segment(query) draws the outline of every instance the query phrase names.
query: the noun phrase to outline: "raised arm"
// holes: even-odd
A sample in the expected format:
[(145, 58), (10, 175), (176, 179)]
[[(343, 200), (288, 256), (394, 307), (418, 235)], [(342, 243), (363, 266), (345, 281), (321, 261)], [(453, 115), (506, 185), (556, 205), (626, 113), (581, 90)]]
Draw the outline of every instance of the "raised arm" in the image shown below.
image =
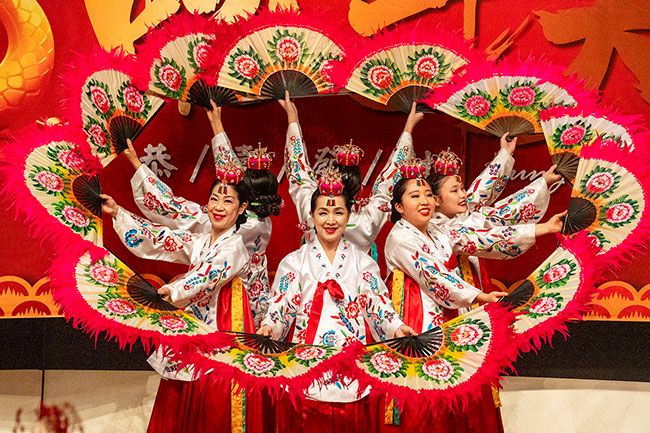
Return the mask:
[(287, 114), (288, 124), (285, 147), (285, 161), (287, 176), (289, 183), (289, 193), (296, 207), (300, 223), (304, 223), (309, 220), (310, 208), (310, 200), (313, 193), (317, 188), (317, 181), (309, 163), (307, 153), (298, 121), (297, 109), (287, 94), (284, 101), (280, 101)]
[(530, 222), (538, 222), (544, 215), (548, 207), (550, 199), (550, 192), (549, 187), (554, 183), (560, 180), (561, 176), (555, 173), (556, 166), (552, 165), (542, 176), (518, 191), (488, 207), (483, 207), (480, 211), (484, 217), (488, 226), (500, 226), (518, 224)]
[(210, 225), (208, 217), (199, 204), (175, 195), (170, 187), (159, 179), (156, 174), (151, 171), (147, 165), (141, 163), (132, 145), (131, 141), (127, 140), (128, 149), (123, 152), (136, 170), (131, 180), (131, 187), (136, 204), (145, 217), (155, 223), (162, 224), (172, 229), (179, 229), (197, 233), (210, 232)]
[(234, 161), (238, 159), (238, 157), (234, 151), (223, 126), (221, 114), (221, 108), (216, 105), (214, 101), (211, 100), (212, 110), (207, 110), (207, 114), (213, 133), (213, 137), (211, 143), (215, 166), (220, 165), (228, 161)]
[(492, 161), (472, 183), (467, 191), (467, 200), (468, 210), (471, 212), (479, 210), (481, 207), (492, 204), (498, 197), (504, 189), (507, 182), (510, 178), (514, 165), (514, 158), (512, 157), (516, 144), (516, 137), (511, 141), (507, 141), (508, 132), (501, 137), (501, 149)]
[(113, 217), (113, 226), (123, 244), (133, 253), (142, 258), (189, 264), (191, 260), (191, 244), (193, 240), (191, 233), (181, 230), (173, 230), (167, 227), (153, 223), (129, 212), (117, 205), (109, 195), (101, 195), (105, 202), (102, 208), (105, 213)]

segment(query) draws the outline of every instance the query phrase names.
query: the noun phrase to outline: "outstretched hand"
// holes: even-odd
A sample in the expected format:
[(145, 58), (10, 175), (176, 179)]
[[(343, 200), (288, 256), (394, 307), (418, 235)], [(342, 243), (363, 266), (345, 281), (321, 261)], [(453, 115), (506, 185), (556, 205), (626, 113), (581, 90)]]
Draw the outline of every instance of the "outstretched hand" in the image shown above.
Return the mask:
[(285, 111), (287, 115), (287, 119), (289, 124), (294, 123), (298, 123), (298, 113), (297, 109), (295, 105), (290, 98), (289, 91), (285, 91), (285, 96), (284, 100), (278, 100), (279, 103)]
[(127, 149), (122, 152), (130, 163), (131, 163), (136, 171), (142, 164), (135, 150), (131, 139), (126, 140), (127, 145)]
[(260, 335), (264, 336), (269, 337), (272, 335), (272, 328), (268, 325), (263, 325), (258, 329), (257, 334)]
[(568, 211), (565, 211), (554, 215), (545, 223), (536, 224), (535, 229), (535, 233), (536, 237), (548, 234), (560, 233), (562, 229), (564, 217), (567, 215)]
[(502, 297), (507, 296), (508, 296), (508, 292), (496, 291), (492, 291), (494, 292), (486, 293), (482, 292), (474, 299), (480, 303), (491, 303), (498, 302)]
[(413, 101), (405, 126), (404, 131), (410, 133), (411, 133), (416, 125), (421, 121), (424, 116), (424, 113), (419, 112), (418, 113), (416, 109), (417, 103)]
[(221, 107), (217, 106), (216, 102), (212, 100), (210, 102), (212, 110), (207, 110), (206, 113), (211, 125), (212, 130), (214, 135), (224, 132), (224, 130), (221, 118)]
[(505, 149), (511, 156), (513, 154), (516, 147), (517, 141), (517, 137), (513, 137), (509, 142), (508, 139), (509, 135), (510, 137), (510, 132), (506, 132), (500, 139), (500, 145), (501, 149)]
[(165, 286), (163, 286), (158, 289), (157, 288), (157, 292), (165, 302), (171, 303), (171, 292), (169, 288)]
[(396, 330), (395, 335), (396, 338), (399, 338), (407, 336), (417, 336), (418, 334), (417, 332), (410, 327), (406, 325), (402, 325)]
[(561, 180), (562, 176), (555, 171), (557, 167), (557, 165), (552, 165), (543, 175), (543, 177), (547, 185), (550, 186), (556, 182)]
[(107, 215), (112, 216), (110, 217), (115, 218), (118, 212), (119, 207), (112, 197), (106, 194), (100, 194), (100, 198), (102, 199), (102, 212)]

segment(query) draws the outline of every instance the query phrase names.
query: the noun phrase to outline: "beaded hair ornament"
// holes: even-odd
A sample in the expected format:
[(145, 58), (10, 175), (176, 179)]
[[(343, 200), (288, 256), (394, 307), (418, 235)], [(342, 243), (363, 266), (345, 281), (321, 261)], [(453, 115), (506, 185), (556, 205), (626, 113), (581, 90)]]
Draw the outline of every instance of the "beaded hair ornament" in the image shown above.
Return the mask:
[(319, 192), (323, 195), (328, 196), (327, 202), (327, 206), (334, 206), (335, 202), (334, 197), (342, 195), (344, 187), (342, 180), (342, 177), (339, 171), (334, 168), (327, 168), (319, 178), (318, 185)]
[(442, 151), (437, 155), (435, 160), (432, 165), (432, 171), (438, 174), (445, 176), (454, 176), (459, 177), (460, 169), (462, 164), (462, 160), (453, 152), (449, 148), (445, 151)]
[(261, 143), (258, 143), (258, 148), (248, 153), (246, 165), (248, 169), (255, 170), (266, 170), (270, 169), (271, 163), (274, 156), (274, 152), (268, 152), (266, 147), (261, 147)]
[(333, 148), (336, 153), (336, 160), (338, 165), (345, 166), (357, 166), (360, 164), (360, 160), (364, 153), (362, 149), (358, 146), (352, 144), (352, 138), (349, 143), (344, 145), (338, 145)]
[(417, 186), (422, 186), (425, 182), (424, 178), (426, 175), (426, 167), (424, 162), (418, 158), (411, 158), (405, 161), (404, 161), (400, 168), (400, 173), (402, 178), (407, 179), (416, 179)]
[(226, 185), (232, 185), (240, 183), (243, 179), (246, 168), (236, 161), (230, 160), (216, 166), (216, 177), (221, 184), (217, 187), (217, 193), (226, 195), (227, 189)]

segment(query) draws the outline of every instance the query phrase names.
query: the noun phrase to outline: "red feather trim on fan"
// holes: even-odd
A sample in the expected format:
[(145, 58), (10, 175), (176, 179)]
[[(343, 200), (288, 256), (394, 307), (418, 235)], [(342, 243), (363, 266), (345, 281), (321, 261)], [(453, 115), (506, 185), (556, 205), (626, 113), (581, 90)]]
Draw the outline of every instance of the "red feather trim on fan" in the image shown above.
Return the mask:
[[(615, 167), (622, 167), (629, 175), (618, 169), (614, 170), (618, 176), (634, 176), (629, 179), (620, 178), (620, 183), (626, 183), (627, 187), (618, 193), (619, 199), (613, 197), (607, 198), (608, 202), (618, 201), (618, 206), (626, 206), (616, 213), (613, 209), (617, 204), (608, 207), (601, 217), (607, 219), (614, 218), (611, 223), (613, 229), (624, 228), (626, 221), (620, 220), (624, 215), (619, 214), (626, 209), (633, 210), (638, 220), (635, 227), (616, 245), (598, 254), (595, 260), (598, 266), (615, 271), (634, 257), (647, 251), (650, 240), (650, 167), (647, 163), (650, 159), (650, 143), (648, 134), (636, 135), (637, 139), (633, 153), (610, 144), (604, 144), (602, 140), (598, 138), (592, 145), (582, 149), (580, 164), (586, 166), (592, 159), (611, 163)], [(578, 195), (577, 191), (582, 187), (576, 178), (572, 197)], [(587, 189), (590, 179), (583, 178), (582, 182)], [(589, 236), (597, 242), (597, 235), (590, 232)]]
[[(435, 411), (439, 409), (458, 411), (463, 409), (467, 403), (481, 396), (480, 389), (487, 384), (497, 384), (501, 374), (511, 363), (512, 332), (510, 328), (514, 316), (499, 304), (489, 304), (441, 325), (441, 331), (444, 344), (434, 354), (426, 357), (424, 363), (415, 358), (402, 355), (392, 349), (387, 349), (380, 343), (363, 348), (357, 359), (357, 372), (353, 377), (359, 380), (359, 390), (371, 385), (373, 392), (377, 392), (408, 403), (418, 410)], [(467, 349), (462, 345), (450, 347), (452, 336), (467, 321), (467, 325), (484, 328), (486, 319), (476, 321), (479, 315), (486, 315), (489, 319), (490, 336), (487, 341), (488, 347), (480, 360), (472, 360), (472, 364), (479, 363), (478, 368), (467, 377), (463, 377), (465, 370), (459, 368), (463, 362), (446, 353), (474, 353), (471, 348)], [(429, 389), (423, 386), (418, 389), (398, 382), (407, 381), (407, 376), (412, 383), (429, 384)], [(480, 341), (484, 341), (485, 329), (480, 338), (476, 335)], [(418, 364), (414, 366), (405, 367), (407, 364)], [(381, 347), (373, 350), (372, 346)]]
[(132, 81), (137, 74), (137, 68), (133, 56), (126, 56), (116, 50), (109, 53), (96, 46), (89, 54), (77, 56), (75, 60), (69, 64), (63, 78), (64, 88), (67, 94), (71, 95), (64, 103), (64, 108), (72, 126), (85, 133), (92, 153), (98, 157), (104, 167), (118, 154), (126, 148), (126, 139), (134, 140), (152, 118), (160, 109), (165, 101), (155, 96), (146, 94), (138, 89)]
[[(515, 344), (511, 345), (510, 349), (514, 360), (519, 352), (537, 351), (545, 343), (549, 343), (553, 335), (558, 332), (567, 337), (567, 331), (566, 322), (573, 320), (580, 320), (582, 314), (589, 311), (591, 299), (596, 290), (594, 282), (603, 272), (595, 263), (596, 249), (584, 234), (573, 239), (560, 239), (561, 247), (556, 251), (564, 249), (576, 259), (579, 274), (578, 287), (570, 300), (564, 300), (566, 304), (559, 313), (552, 315), (533, 326), (526, 329), (528, 324), (522, 319), (522, 315), (531, 314), (535, 315), (532, 320), (537, 320), (538, 314), (542, 317), (545, 313), (535, 311), (535, 298), (531, 298), (522, 306), (515, 308), (514, 311), (517, 316), (514, 327), (516, 332), (522, 329), (526, 330), (516, 336)], [(524, 282), (535, 279), (545, 272), (552, 272), (550, 261), (546, 267), (543, 262)], [(566, 261), (559, 261), (560, 266), (569, 266)], [(538, 302), (544, 302), (538, 295)], [(551, 298), (554, 293), (549, 293)], [(554, 292), (550, 288), (548, 292)]]
[(592, 105), (597, 98), (592, 92), (586, 91), (579, 81), (564, 77), (557, 67), (528, 60), (520, 65), (503, 62), (493, 66), (487, 64), (467, 65), (466, 74), (451, 85), (436, 89), (424, 102), (431, 107), (498, 136), (508, 131), (516, 135), (524, 133), (542, 132), (538, 114), (543, 110), (558, 105), (571, 106)]
[[(163, 346), (174, 352), (199, 349), (207, 350), (227, 344), (233, 339), (230, 335), (212, 329), (195, 317), (183, 311), (161, 301), (155, 293), (144, 293), (150, 298), (155, 300), (154, 305), (147, 305), (137, 298), (137, 293), (129, 290), (129, 282), (134, 278), (154, 291), (144, 280), (106, 250), (102, 256), (88, 258), (85, 254), (68, 254), (58, 257), (52, 264), (49, 271), (55, 301), (62, 306), (65, 317), (76, 326), (96, 339), (104, 332), (108, 340), (115, 339), (120, 348), (131, 347), (139, 339), (147, 352), (153, 346), (158, 347)], [(84, 284), (84, 298), (79, 289), (80, 283)], [(157, 304), (167, 304), (167, 308), (156, 307)], [(126, 324), (130, 319), (134, 320), (133, 324)]]
[[(221, 360), (206, 357), (201, 351), (192, 351), (177, 355), (174, 360), (179, 361), (181, 366), (191, 366), (199, 375), (211, 370), (218, 371), (218, 380), (228, 383), (234, 381), (251, 393), (266, 390), (274, 401), (289, 398), (293, 403), (304, 398), (305, 391), (328, 372), (333, 372), (338, 377), (352, 377), (354, 360), (363, 346), (359, 341), (343, 348), (337, 348), (311, 345), (286, 343), (294, 347), (274, 355), (266, 354), (254, 349), (243, 347), (237, 341), (238, 335), (234, 334), (234, 344), (226, 344), (214, 350), (223, 356)], [(299, 371), (291, 372), (292, 366), (297, 367)], [(322, 360), (318, 361), (317, 356), (322, 356)]]
[(292, 96), (300, 96), (331, 92), (333, 87), (329, 74), (332, 64), (344, 56), (345, 39), (338, 25), (324, 15), (312, 15), (305, 12), (289, 11), (279, 9), (275, 12), (264, 11), (228, 26), (220, 27), (208, 56), (210, 64), (205, 75), (207, 82), (240, 91), (280, 99), (284, 97), (284, 91), (289, 90)]
[(345, 88), (377, 103), (385, 104), (409, 112), (412, 101), (418, 101), (424, 98), (431, 89), (446, 85), (455, 75), (462, 74), (466, 64), (486, 62), (485, 57), (482, 52), (470, 48), (461, 36), (452, 31), (444, 30), (440, 25), (437, 29), (424, 31), (418, 29), (417, 25), (413, 28), (397, 27), (354, 44), (349, 44), (345, 59), (335, 65), (331, 74), (332, 79), (339, 88)]
[[(24, 222), (30, 227), (31, 231), (42, 243), (61, 251), (90, 250), (95, 253), (99, 248), (64, 224), (47, 210), (28, 187), (25, 171), (28, 158), (37, 149), (50, 143), (62, 142), (60, 150), (55, 156), (61, 163), (77, 171), (85, 172), (90, 177), (97, 175), (102, 168), (97, 158), (91, 155), (84, 140), (73, 126), (53, 126), (45, 129), (34, 127), (27, 129), (16, 135), (14, 139), (3, 148), (3, 156), (0, 171), (3, 182), (2, 195), (16, 208), (16, 218)], [(54, 176), (50, 176), (50, 183), (55, 182), (50, 189), (60, 192), (65, 186), (60, 173)], [(69, 149), (63, 142), (76, 146)]]

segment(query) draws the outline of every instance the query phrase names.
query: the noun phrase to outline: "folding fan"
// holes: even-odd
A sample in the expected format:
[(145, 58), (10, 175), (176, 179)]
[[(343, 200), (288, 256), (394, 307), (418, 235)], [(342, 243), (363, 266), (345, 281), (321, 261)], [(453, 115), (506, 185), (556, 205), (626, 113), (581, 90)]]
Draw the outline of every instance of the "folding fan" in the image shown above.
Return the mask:
[(469, 48), (461, 38), (456, 39), (449, 36), (449, 32), (438, 30), (419, 35), (410, 30), (395, 30), (375, 37), (370, 41), (364, 41), (358, 50), (347, 49), (346, 59), (334, 65), (331, 76), (337, 85), (377, 103), (382, 104), (393, 110), (410, 111), (412, 103), (419, 101), (433, 89), (450, 82), (467, 62), (480, 62), (480, 56)]
[(81, 248), (90, 246), (85, 241), (97, 246), (102, 246), (102, 228), (100, 186), (96, 168), (100, 166), (98, 161), (87, 152), (85, 157), (79, 147), (78, 143), (85, 145), (82, 138), (76, 135), (71, 127), (54, 126), (43, 130), (35, 128), (25, 133), (4, 149), (5, 192), (14, 197), (17, 210), (21, 212), (42, 238), (50, 244), (59, 244), (66, 247), (77, 246)]
[(499, 300), (511, 308), (516, 315), (514, 326), (515, 333), (519, 334), (517, 349), (527, 350), (533, 345), (538, 348), (543, 340), (549, 337), (555, 332), (565, 330), (564, 323), (569, 320), (579, 318), (581, 312), (586, 310), (591, 294), (594, 290), (593, 281), (595, 249), (586, 236), (581, 237), (563, 242), (550, 256), (507, 296)]
[(144, 127), (160, 109), (164, 102), (161, 98), (141, 92), (132, 82), (132, 78), (135, 74), (135, 66), (132, 58), (96, 49), (94, 53), (89, 54), (86, 58), (79, 58), (71, 69), (66, 80), (67, 91), (74, 96), (70, 99), (68, 108), (73, 124), (80, 123), (93, 153), (100, 158), (102, 165), (106, 166), (118, 154), (127, 148), (126, 139), (134, 140)]
[(507, 132), (514, 136), (522, 134), (537, 133), (542, 132), (539, 117), (540, 111), (556, 106), (575, 106), (585, 92), (580, 90), (577, 85), (558, 74), (554, 74), (551, 65), (533, 65), (529, 61), (523, 66), (514, 67), (501, 64), (496, 67), (489, 67), (485, 64), (467, 66), (468, 73), (454, 84), (440, 89), (425, 101), (428, 105), (474, 126), (500, 137)]
[(498, 380), (499, 373), (509, 361), (510, 355), (506, 349), (512, 337), (509, 327), (513, 317), (499, 306), (492, 304), (475, 309), (418, 336), (398, 338), (366, 346), (356, 363), (358, 371), (355, 376), (362, 384), (371, 386), (376, 390), (411, 404), (434, 408), (439, 405), (454, 407), (469, 399), (481, 386)]
[(261, 335), (230, 332), (234, 338), (232, 342), (214, 350), (205, 352), (196, 351), (179, 356), (183, 363), (190, 364), (198, 371), (217, 370), (221, 379), (226, 381), (233, 380), (245, 388), (265, 388), (274, 396), (286, 391), (287, 386), (291, 386), (291, 393), (300, 396), (317, 379), (330, 370), (341, 371), (354, 355), (354, 347), (341, 348), (293, 343), (275, 340)]
[(204, 71), (210, 44), (214, 39), (214, 30), (219, 24), (207, 17), (185, 13), (171, 17), (162, 26), (149, 30), (143, 44), (138, 47), (138, 64), (143, 65), (137, 81), (140, 87), (165, 97), (187, 102), (211, 109), (210, 101), (215, 101), (218, 106), (239, 102), (247, 102), (254, 99), (241, 93), (218, 86), (208, 85), (199, 75)]
[(66, 317), (71, 318), (73, 323), (95, 336), (104, 331), (111, 338), (115, 338), (120, 346), (131, 345), (139, 338), (147, 349), (150, 344), (166, 346), (175, 351), (181, 352), (191, 346), (202, 345), (207, 348), (217, 344), (227, 343), (231, 338), (226, 334), (216, 331), (193, 315), (164, 301), (150, 283), (107, 250), (103, 250), (103, 256), (95, 261), (89, 253), (61, 256), (53, 262), (50, 272), (55, 301), (62, 306)]
[(293, 97), (330, 92), (334, 87), (328, 74), (334, 62), (342, 59), (344, 53), (341, 44), (335, 40), (335, 29), (330, 22), (321, 17), (313, 17), (304, 12), (263, 12), (237, 24), (226, 27), (217, 35), (209, 53), (209, 61), (216, 60), (210, 70), (214, 75), (218, 85), (245, 93), (282, 99), (287, 89)]
[(583, 148), (562, 233), (569, 236), (584, 232), (590, 237), (594, 244), (602, 250), (599, 258), (613, 265), (625, 256), (647, 243), (650, 226), (647, 203), (650, 184), (647, 172), (648, 153), (639, 146), (633, 154), (614, 146), (606, 146), (599, 137), (591, 146)]
[(579, 161), (580, 152), (583, 147), (590, 145), (599, 137), (601, 145), (613, 145), (634, 152), (635, 142), (648, 136), (648, 132), (643, 125), (643, 119), (638, 117), (620, 115), (613, 111), (603, 114), (577, 109), (559, 107), (543, 111), (540, 115), (541, 125), (553, 163), (557, 165), (556, 171), (571, 183), (574, 181)]

